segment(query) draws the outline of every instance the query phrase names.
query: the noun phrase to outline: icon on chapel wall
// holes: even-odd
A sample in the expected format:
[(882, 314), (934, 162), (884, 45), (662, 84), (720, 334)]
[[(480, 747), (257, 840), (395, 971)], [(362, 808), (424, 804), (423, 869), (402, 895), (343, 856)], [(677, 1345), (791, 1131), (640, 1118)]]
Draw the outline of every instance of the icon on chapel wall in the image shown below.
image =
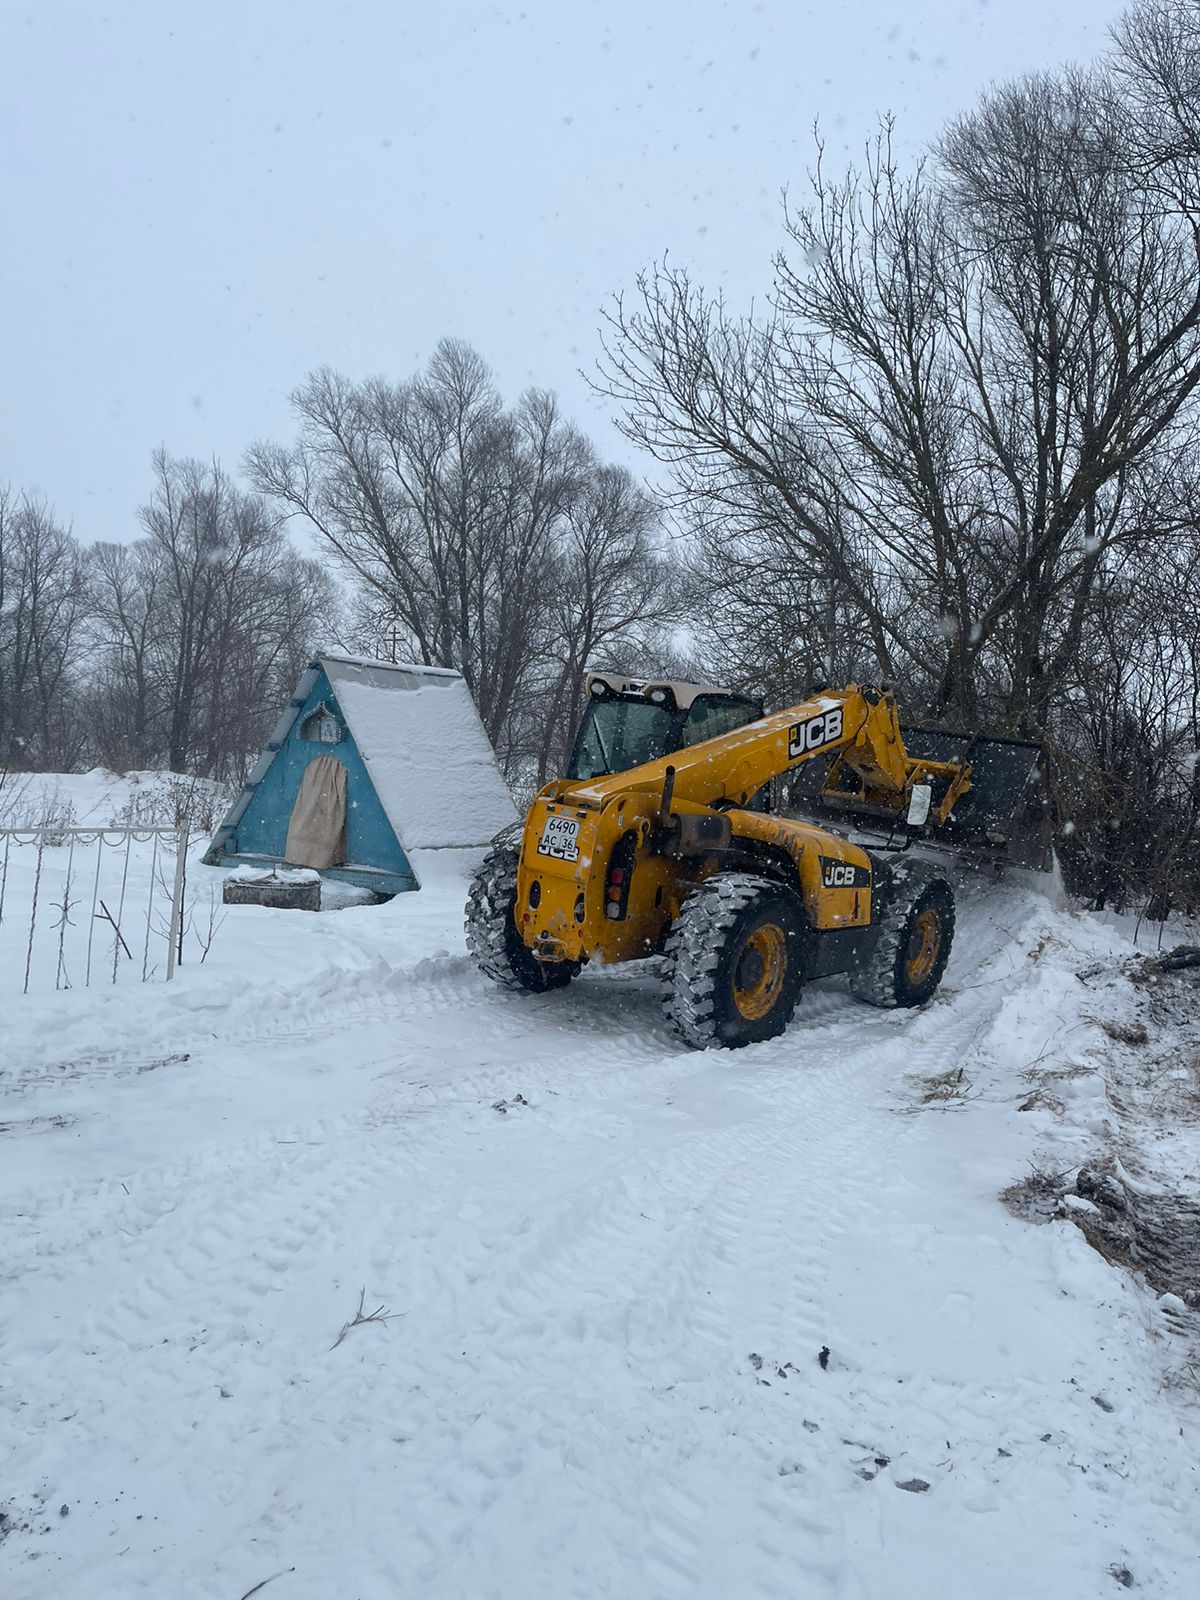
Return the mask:
[(338, 744), (344, 736), (342, 725), (337, 715), (326, 702), (322, 702), (301, 723), (300, 736), (304, 740), (326, 744)]

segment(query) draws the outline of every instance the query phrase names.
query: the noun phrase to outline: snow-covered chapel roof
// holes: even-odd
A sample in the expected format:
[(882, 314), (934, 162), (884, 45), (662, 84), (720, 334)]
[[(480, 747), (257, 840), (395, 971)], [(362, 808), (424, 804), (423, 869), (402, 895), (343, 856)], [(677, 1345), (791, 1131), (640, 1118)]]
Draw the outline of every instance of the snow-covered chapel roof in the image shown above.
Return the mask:
[(469, 847), (485, 844), (517, 814), (465, 680), (454, 670), (403, 663), (395, 664), (322, 651), (313, 664), (324, 671), (386, 813), (405, 850)]

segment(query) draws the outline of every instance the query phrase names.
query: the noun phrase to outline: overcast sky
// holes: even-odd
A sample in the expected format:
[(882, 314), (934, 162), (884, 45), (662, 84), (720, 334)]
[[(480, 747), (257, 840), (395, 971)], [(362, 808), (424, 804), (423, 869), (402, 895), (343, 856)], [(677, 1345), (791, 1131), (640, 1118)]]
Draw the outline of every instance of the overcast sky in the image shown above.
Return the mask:
[(780, 242), (780, 188), (802, 186), (816, 118), (833, 157), (850, 159), (885, 110), (895, 112), (909, 152), (991, 80), (1097, 53), (1120, 6), (1105, 0), (792, 0), (529, 0), (504, 7), (461, 0), (111, 0), (0, 0), (0, 479), (44, 495), (83, 539), (133, 537), (155, 446), (237, 464), (251, 439), (291, 437), (287, 393), (322, 362), (355, 376), (410, 374), (445, 333), (466, 338), (486, 356), (507, 396), (532, 383), (553, 387), (604, 451), (632, 458), (576, 371), (594, 362), (599, 306), (664, 250), (741, 306), (768, 288), (770, 255)]

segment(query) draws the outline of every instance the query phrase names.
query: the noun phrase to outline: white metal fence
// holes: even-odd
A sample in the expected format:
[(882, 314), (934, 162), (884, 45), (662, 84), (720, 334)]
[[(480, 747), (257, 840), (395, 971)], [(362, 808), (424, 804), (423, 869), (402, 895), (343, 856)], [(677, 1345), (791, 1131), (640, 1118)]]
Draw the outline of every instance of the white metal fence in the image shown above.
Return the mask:
[(0, 992), (12, 994), (172, 978), (182, 950), (188, 828), (184, 827), (0, 828)]

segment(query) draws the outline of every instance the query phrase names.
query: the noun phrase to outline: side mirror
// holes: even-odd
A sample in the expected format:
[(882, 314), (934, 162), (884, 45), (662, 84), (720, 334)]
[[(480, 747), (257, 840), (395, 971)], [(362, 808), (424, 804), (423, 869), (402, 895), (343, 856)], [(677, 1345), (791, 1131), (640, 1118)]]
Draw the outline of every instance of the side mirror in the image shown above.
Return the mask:
[(909, 828), (918, 829), (924, 826), (928, 818), (931, 807), (932, 795), (931, 785), (927, 783), (913, 785), (906, 821)]

